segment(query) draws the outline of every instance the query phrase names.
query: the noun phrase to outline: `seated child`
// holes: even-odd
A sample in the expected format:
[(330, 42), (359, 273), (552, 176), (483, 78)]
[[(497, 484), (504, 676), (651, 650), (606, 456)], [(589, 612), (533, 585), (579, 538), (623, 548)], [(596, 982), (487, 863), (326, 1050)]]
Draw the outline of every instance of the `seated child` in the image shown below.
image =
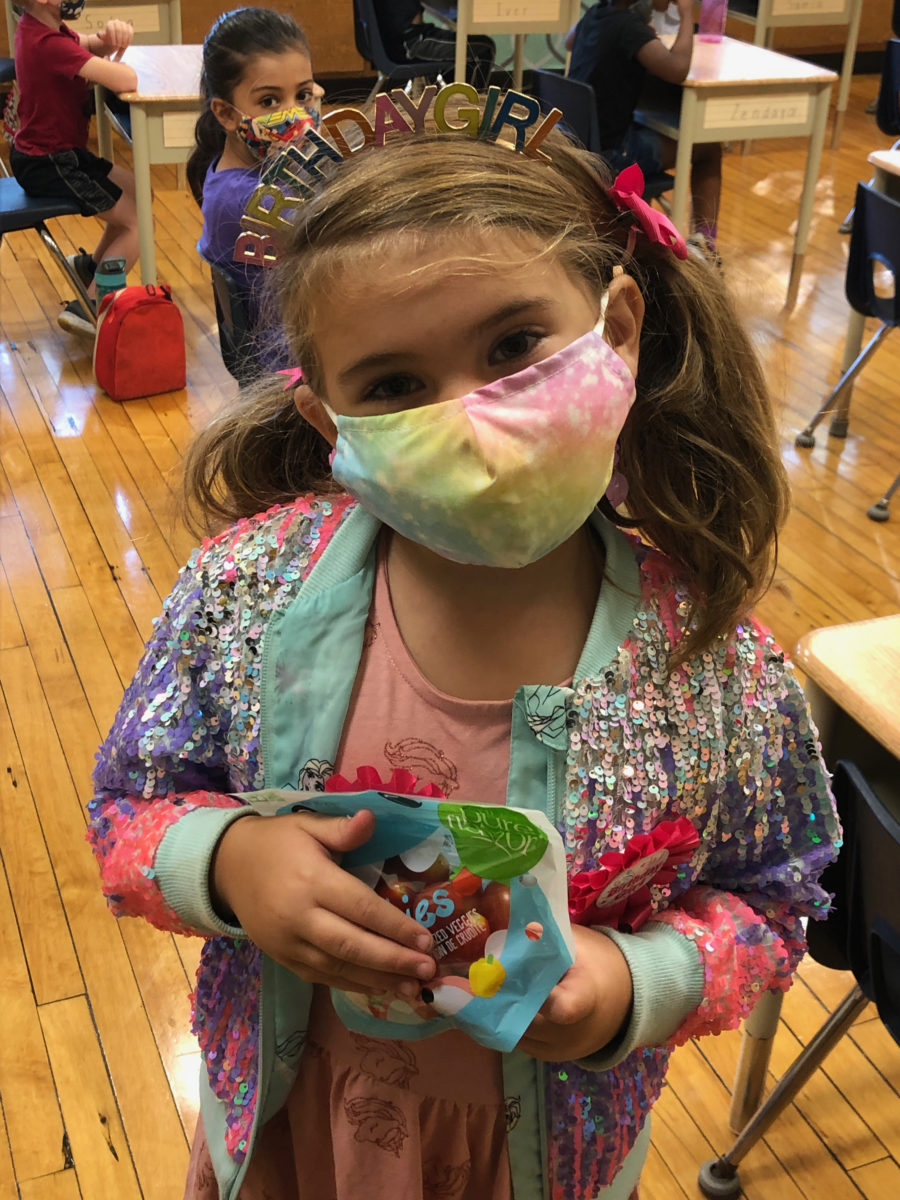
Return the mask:
[(253, 263), (235, 262), (234, 253), (246, 204), (259, 183), (260, 171), (269, 151), (303, 136), (311, 124), (318, 124), (318, 106), (324, 91), (313, 80), (308, 41), (292, 16), (259, 7), (245, 7), (223, 14), (213, 25), (204, 42), (201, 90), (205, 103), (195, 128), (196, 145), (187, 164), (187, 177), (195, 199), (201, 206), (204, 222), (197, 248), (206, 260), (227, 272), (235, 281), (245, 304), (249, 326), (257, 332), (260, 365), (273, 369), (288, 365), (282, 358), (280, 329), (265, 315), (262, 291), (266, 270)]
[[(69, 259), (91, 297), (95, 296), (94, 271), (105, 257), (122, 258), (128, 270), (138, 258), (138, 236), (133, 174), (87, 150), (93, 84), (99, 84), (118, 92), (136, 89), (138, 80), (134, 69), (119, 60), (132, 39), (132, 27), (123, 20), (109, 20), (102, 31), (83, 35), (68, 28), (63, 21), (79, 18), (86, 0), (19, 0), (23, 12), (16, 31), (14, 53), (19, 94), (18, 107), (19, 125), (10, 155), (12, 171), (22, 188), (30, 195), (61, 198), (75, 202), (83, 216), (97, 215), (106, 225), (103, 234), (91, 254), (83, 249)], [(95, 324), (79, 299), (67, 302), (57, 321), (64, 330), (94, 335)]]
[[(630, 163), (638, 163), (647, 178), (658, 174), (675, 163), (676, 142), (634, 122), (634, 113), (648, 73), (670, 84), (681, 84), (690, 70), (693, 46), (693, 0), (676, 0), (681, 23), (671, 49), (666, 48), (649, 22), (654, 8), (662, 13), (668, 6), (668, 0), (601, 0), (589, 10), (567, 36), (566, 45), (572, 52), (569, 77), (591, 84), (595, 92), (602, 154), (615, 174)], [(693, 209), (692, 228), (704, 238), (710, 250), (715, 251), (717, 219), (721, 187), (721, 146), (717, 143), (695, 144), (692, 157), (691, 186)]]
[[(374, 0), (374, 6), (383, 43), (388, 54), (394, 62), (415, 61), (434, 61), (446, 63), (446, 82), (452, 80), (455, 61), (456, 34), (453, 29), (423, 20), (424, 10), (419, 0)], [(487, 88), (495, 57), (495, 45), (492, 39), (483, 35), (471, 35), (467, 40), (467, 77), (480, 91)]]

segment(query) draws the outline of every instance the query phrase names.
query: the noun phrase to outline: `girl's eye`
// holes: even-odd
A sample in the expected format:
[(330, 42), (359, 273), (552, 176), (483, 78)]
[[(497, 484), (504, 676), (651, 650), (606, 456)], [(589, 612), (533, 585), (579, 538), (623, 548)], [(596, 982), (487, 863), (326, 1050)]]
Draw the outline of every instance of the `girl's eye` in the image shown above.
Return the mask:
[(275, 108), (278, 102), (277, 98), (273, 96), (268, 96), (263, 98), (259, 102), (261, 107), (265, 109), (270, 109)]
[(524, 329), (516, 331), (503, 337), (494, 347), (491, 352), (489, 358), (491, 365), (498, 365), (526, 357), (533, 353), (545, 335), (536, 331)]
[(379, 380), (366, 389), (363, 399), (367, 401), (394, 401), (404, 399), (412, 395), (423, 386), (420, 380), (413, 376), (399, 373)]

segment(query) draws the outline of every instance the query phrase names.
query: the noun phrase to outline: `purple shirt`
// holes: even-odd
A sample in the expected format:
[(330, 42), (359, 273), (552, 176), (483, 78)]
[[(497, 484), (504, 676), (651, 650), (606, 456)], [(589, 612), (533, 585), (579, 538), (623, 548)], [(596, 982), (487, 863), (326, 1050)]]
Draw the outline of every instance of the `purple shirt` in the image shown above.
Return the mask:
[(281, 333), (275, 310), (267, 311), (270, 300), (264, 301), (263, 290), (266, 285), (269, 269), (245, 262), (234, 262), (234, 246), (242, 230), (240, 222), (250, 196), (258, 185), (261, 166), (228, 168), (217, 172), (218, 158), (209, 167), (204, 181), (202, 209), (204, 224), (197, 248), (203, 258), (225, 270), (234, 280), (244, 300), (250, 326), (255, 329), (260, 339), (259, 352), (265, 365), (274, 370), (291, 365), (287, 351), (280, 345)]

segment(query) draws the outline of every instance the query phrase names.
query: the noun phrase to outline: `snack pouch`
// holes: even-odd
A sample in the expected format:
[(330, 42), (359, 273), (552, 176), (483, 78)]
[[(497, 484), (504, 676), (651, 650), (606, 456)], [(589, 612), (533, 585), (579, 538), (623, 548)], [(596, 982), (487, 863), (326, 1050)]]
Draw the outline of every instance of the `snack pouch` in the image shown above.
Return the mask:
[(515, 1047), (552, 990), (574, 961), (574, 947), (568, 913), (565, 859), (561, 837), (542, 812), (489, 805), (467, 804), (372, 790), (360, 792), (300, 794), (294, 803), (276, 805), (261, 792), (251, 798), (255, 809), (280, 814), (307, 810), (330, 815), (350, 815), (363, 808), (373, 811), (377, 822), (370, 841), (343, 856), (341, 865), (428, 929), (433, 936), (437, 973), (423, 988), (421, 1000), (408, 1001), (392, 994), (367, 996), (331, 989), (334, 1008), (348, 1029), (379, 1038), (417, 1039), (457, 1027), (485, 1046), (507, 1053)]

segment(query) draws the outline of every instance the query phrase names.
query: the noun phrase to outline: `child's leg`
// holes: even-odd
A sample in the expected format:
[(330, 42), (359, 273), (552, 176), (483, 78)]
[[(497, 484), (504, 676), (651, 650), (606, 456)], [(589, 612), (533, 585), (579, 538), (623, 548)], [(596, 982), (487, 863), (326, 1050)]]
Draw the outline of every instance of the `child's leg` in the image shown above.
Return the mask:
[[(125, 259), (127, 272), (138, 259), (138, 236), (134, 178), (131, 172), (115, 164), (109, 172), (109, 178), (122, 189), (122, 194), (112, 209), (97, 214), (106, 224), (104, 232), (92, 255), (95, 265), (108, 257)], [(95, 297), (95, 285), (93, 282), (88, 290), (91, 297)]]
[[(692, 153), (691, 181), (692, 203), (692, 229), (703, 234), (714, 251), (717, 228), (717, 220), (721, 189), (721, 145), (717, 143), (700, 143), (694, 145)], [(664, 136), (661, 140), (662, 165), (668, 170), (674, 166), (678, 143)]]
[(693, 146), (691, 180), (693, 211), (693, 223), (695, 230), (705, 235), (714, 249), (721, 189), (721, 160), (722, 152), (720, 143), (703, 143)]

